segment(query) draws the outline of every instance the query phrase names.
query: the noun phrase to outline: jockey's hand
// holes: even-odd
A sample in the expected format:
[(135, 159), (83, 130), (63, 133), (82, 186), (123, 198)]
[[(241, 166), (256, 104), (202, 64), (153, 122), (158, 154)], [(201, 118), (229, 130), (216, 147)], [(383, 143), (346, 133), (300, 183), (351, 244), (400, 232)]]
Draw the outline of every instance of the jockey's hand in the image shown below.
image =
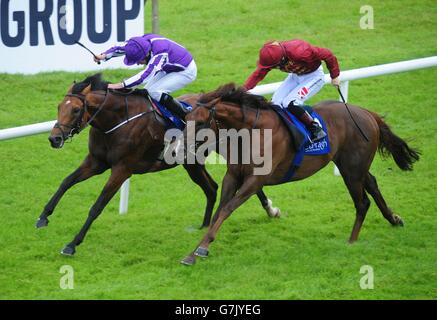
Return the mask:
[(339, 87), (340, 83), (340, 81), (339, 77), (337, 77), (331, 80), (331, 84), (336, 87)]
[(113, 83), (109, 84), (108, 85), (108, 89), (120, 89), (124, 88), (124, 85), (122, 83), (118, 83), (112, 84)]
[(106, 57), (106, 55), (104, 54), (99, 54), (94, 56), (94, 60), (96, 63), (100, 61), (105, 59)]

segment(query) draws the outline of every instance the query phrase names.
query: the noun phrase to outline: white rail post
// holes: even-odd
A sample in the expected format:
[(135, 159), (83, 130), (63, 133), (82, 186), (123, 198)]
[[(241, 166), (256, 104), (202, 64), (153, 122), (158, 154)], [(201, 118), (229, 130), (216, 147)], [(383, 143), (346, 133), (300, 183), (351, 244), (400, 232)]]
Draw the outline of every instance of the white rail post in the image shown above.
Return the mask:
[(120, 214), (124, 214), (127, 213), (128, 209), (129, 193), (130, 179), (127, 179), (122, 185), (120, 191), (120, 199), (119, 212)]
[(152, 33), (157, 34), (159, 33), (159, 7), (158, 0), (152, 0)]
[[(349, 82), (350, 81), (344, 81), (340, 83), (340, 90), (346, 102), (348, 101), (348, 100)], [(335, 176), (339, 176), (341, 175), (339, 170), (337, 166), (334, 165), (334, 174)], [(343, 102), (340, 95), (339, 99)]]

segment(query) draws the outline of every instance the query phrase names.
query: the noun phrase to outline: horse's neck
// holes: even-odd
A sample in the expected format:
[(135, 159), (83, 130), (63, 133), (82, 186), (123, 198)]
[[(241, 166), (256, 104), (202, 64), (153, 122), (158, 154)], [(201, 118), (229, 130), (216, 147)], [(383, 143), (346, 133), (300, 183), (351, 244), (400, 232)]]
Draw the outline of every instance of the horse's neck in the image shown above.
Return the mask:
[(90, 109), (90, 117), (95, 117), (94, 122), (98, 128), (103, 130), (112, 127), (125, 120), (140, 113), (152, 108), (147, 98), (139, 95), (126, 95), (126, 96), (107, 93), (110, 96), (101, 96), (97, 105), (93, 105)]
[[(227, 104), (222, 106), (224, 107), (217, 110), (217, 119), (225, 126), (229, 129), (232, 128), (239, 130), (245, 128), (249, 129), (254, 127), (254, 126), (258, 120), (256, 115), (257, 111), (256, 109), (246, 108), (243, 114), (243, 110), (240, 106)], [(263, 112), (260, 109), (259, 112)]]

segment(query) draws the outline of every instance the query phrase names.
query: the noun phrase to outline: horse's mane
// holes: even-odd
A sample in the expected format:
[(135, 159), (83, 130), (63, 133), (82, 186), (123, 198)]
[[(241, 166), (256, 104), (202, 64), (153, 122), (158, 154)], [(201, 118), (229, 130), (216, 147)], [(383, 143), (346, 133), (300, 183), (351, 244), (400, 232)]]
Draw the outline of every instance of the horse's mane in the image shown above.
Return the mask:
[(198, 101), (201, 103), (207, 103), (217, 98), (219, 98), (223, 101), (231, 102), (240, 105), (240, 107), (244, 106), (247, 107), (265, 109), (270, 109), (271, 103), (266, 99), (262, 96), (247, 93), (245, 89), (241, 87), (237, 87), (235, 83), (229, 83), (219, 87), (219, 88), (214, 91), (202, 94)]
[[(80, 82), (75, 82), (72, 88), (72, 93), (77, 94), (81, 93), (87, 86), (91, 85), (91, 91), (97, 91), (101, 90), (106, 91), (107, 87), (110, 82), (106, 81), (102, 79), (102, 73), (98, 73), (93, 75), (89, 76), (84, 80)], [(109, 89), (114, 93), (120, 95), (137, 95), (143, 97), (147, 94), (144, 89), (133, 89), (135, 90), (127, 89), (119, 89), (115, 90), (113, 89)]]
[(87, 86), (91, 85), (91, 91), (106, 90), (109, 83), (109, 82), (102, 80), (102, 73), (98, 73), (93, 75), (89, 76), (84, 80), (80, 82), (75, 83), (72, 88), (72, 93), (74, 94), (78, 94), (82, 92)]

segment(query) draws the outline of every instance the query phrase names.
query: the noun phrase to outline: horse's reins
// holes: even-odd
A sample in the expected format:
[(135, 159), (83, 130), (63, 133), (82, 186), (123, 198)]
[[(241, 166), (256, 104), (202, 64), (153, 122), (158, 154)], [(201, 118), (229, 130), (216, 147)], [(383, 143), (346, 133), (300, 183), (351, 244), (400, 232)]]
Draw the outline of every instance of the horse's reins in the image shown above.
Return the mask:
[(339, 86), (337, 86), (337, 89), (344, 104), (350, 116), (350, 117), (361, 134), (368, 143), (369, 141), (369, 139), (360, 127), (354, 118), (343, 96)]

